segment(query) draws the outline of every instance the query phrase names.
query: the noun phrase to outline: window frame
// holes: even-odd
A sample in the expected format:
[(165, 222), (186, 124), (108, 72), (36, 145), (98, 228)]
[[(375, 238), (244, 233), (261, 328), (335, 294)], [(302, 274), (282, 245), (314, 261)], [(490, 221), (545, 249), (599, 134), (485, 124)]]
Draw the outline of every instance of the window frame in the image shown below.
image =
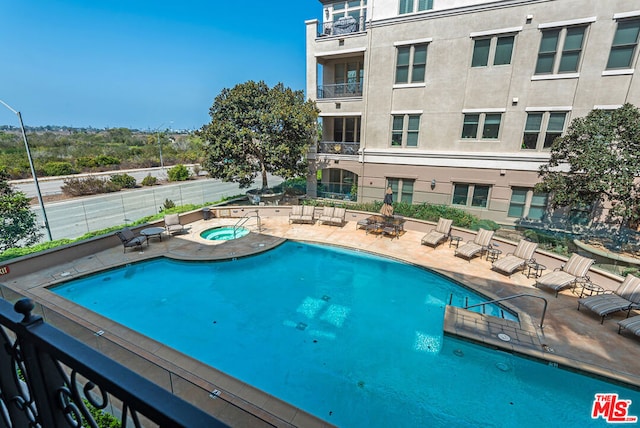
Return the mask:
[[(543, 76), (572, 75), (579, 73), (581, 66), (585, 47), (585, 43), (590, 26), (590, 22), (585, 22), (572, 25), (540, 28), (541, 34), (536, 63), (534, 70), (534, 76), (538, 77)], [(579, 48), (568, 46), (568, 42), (573, 41), (573, 33), (577, 30), (582, 30), (580, 36), (580, 44)], [(573, 55), (577, 56), (575, 60), (570, 62), (576, 65), (569, 69), (563, 69), (563, 65), (567, 64), (567, 59)], [(552, 50), (548, 42), (551, 37), (555, 38), (555, 45)], [(551, 60), (551, 64), (546, 64), (545, 60)]]
[(403, 15), (421, 12), (433, 9), (433, 0), (400, 0), (398, 3), (398, 14)]
[[(396, 60), (394, 80), (394, 85), (424, 85), (426, 80), (426, 69), (428, 58), (428, 41), (423, 41), (425, 42), (401, 44), (396, 45)], [(421, 52), (424, 47), (424, 62), (417, 62), (419, 57), (416, 55), (416, 51)], [(415, 80), (415, 69), (422, 69), (422, 78)], [(406, 62), (401, 62), (401, 52), (408, 52), (408, 56)], [(406, 75), (406, 80), (399, 81), (400, 71), (401, 69)]]
[[(562, 136), (565, 132), (567, 127), (569, 110), (561, 109), (563, 110), (545, 110), (527, 111), (527, 118), (525, 123), (521, 145), (521, 150), (549, 150), (555, 138)], [(563, 125), (561, 130), (550, 128), (550, 126), (553, 122), (552, 117), (558, 117), (559, 115), (563, 115)], [(529, 119), (534, 116), (539, 116), (540, 120), (538, 124), (538, 130), (528, 129), (529, 123)], [(527, 135), (532, 135), (535, 134), (535, 147), (526, 147)]]
[[(542, 221), (548, 209), (549, 194), (545, 192), (538, 192), (533, 188), (518, 186), (513, 186), (511, 189), (511, 195), (509, 205), (507, 212), (507, 218), (524, 219)], [(520, 207), (521, 212), (520, 215), (512, 215), (512, 211), (514, 207)], [(523, 197), (522, 201), (514, 201), (514, 195), (518, 192)], [(541, 212), (539, 216), (531, 217), (531, 212), (537, 212)], [(538, 202), (543, 200), (543, 203)]]
[[(613, 37), (605, 70), (619, 70), (632, 69), (632, 66), (638, 54), (638, 47), (640, 44), (640, 16), (635, 16), (625, 19), (617, 19), (616, 30)], [(621, 25), (634, 25), (638, 27), (638, 35), (637, 33), (635, 43), (616, 44), (616, 39), (619, 35), (619, 30), (621, 29)], [(611, 63), (614, 52), (630, 47), (632, 47), (626, 66), (612, 66)]]
[[(474, 209), (488, 209), (492, 188), (492, 184), (458, 182), (454, 182), (453, 185), (451, 201), (451, 205), (457, 206), (461, 206)], [(464, 196), (464, 204), (457, 202), (455, 202)], [(475, 202), (479, 200), (484, 201), (484, 204), (478, 205)], [(466, 193), (458, 190), (458, 189), (463, 190), (466, 186)], [(480, 193), (484, 191), (484, 195)]]
[(403, 178), (387, 177), (387, 183), (386, 188), (391, 188), (393, 193), (393, 200), (397, 202), (412, 204), (415, 185), (415, 179)]
[[(503, 125), (503, 119), (504, 111), (493, 111), (489, 110), (485, 111), (477, 111), (463, 111), (463, 120), (462, 131), (459, 139), (467, 141), (471, 140), (482, 141), (499, 141)], [(491, 118), (495, 119), (495, 116), (499, 116), (497, 124), (497, 129), (495, 133), (491, 132), (489, 134), (487, 126), (490, 122), (486, 119)], [(475, 117), (478, 121), (472, 121)]]
[[(391, 127), (391, 147), (400, 147), (417, 148), (419, 145), (420, 125), (422, 120), (422, 112), (392, 112), (391, 116), (392, 120)], [(412, 120), (415, 125), (417, 120), (417, 127), (412, 128)], [(401, 122), (402, 128), (398, 127), (400, 120)], [(398, 136), (400, 136), (398, 145)], [(414, 140), (416, 144), (412, 144)]]
[[(492, 34), (476, 36), (472, 36), (474, 44), (472, 53), (471, 68), (477, 68), (493, 66), (502, 66), (511, 65), (513, 58), (513, 53), (515, 46), (516, 32), (507, 32), (509, 33)], [(500, 46), (500, 42), (509, 39), (511, 40), (509, 53), (507, 62), (497, 63)], [(488, 42), (487, 46), (482, 46), (482, 42)], [(479, 48), (486, 49), (486, 53), (479, 50)], [(481, 60), (480, 63), (476, 63), (477, 59)]]

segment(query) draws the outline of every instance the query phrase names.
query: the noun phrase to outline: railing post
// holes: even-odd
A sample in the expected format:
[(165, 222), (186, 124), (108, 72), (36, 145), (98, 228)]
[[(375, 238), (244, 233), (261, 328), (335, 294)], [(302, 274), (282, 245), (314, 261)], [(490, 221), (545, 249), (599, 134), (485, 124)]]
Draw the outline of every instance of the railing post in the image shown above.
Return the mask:
[(13, 306), (16, 311), (24, 316), (18, 325), (17, 340), (24, 369), (23, 375), (26, 381), (30, 401), (37, 409), (37, 416), (39, 425), (45, 427), (56, 427), (67, 426), (63, 412), (55, 409), (55, 404), (59, 397), (55, 394), (67, 389), (64, 380), (60, 374), (59, 368), (49, 355), (38, 349), (34, 341), (29, 339), (29, 331), (37, 328), (44, 323), (42, 317), (30, 314), (34, 307), (33, 301), (27, 299), (21, 299)]

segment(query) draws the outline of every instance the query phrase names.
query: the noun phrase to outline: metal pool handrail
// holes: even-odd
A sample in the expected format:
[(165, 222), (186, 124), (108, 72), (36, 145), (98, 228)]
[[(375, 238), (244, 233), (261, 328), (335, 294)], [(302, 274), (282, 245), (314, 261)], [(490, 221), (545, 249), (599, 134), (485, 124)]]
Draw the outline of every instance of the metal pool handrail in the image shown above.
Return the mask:
[(544, 305), (539, 326), (542, 330), (544, 327), (544, 320), (547, 308), (548, 303), (546, 298), (539, 296), (523, 293), (524, 294), (519, 294), (506, 297), (483, 302), (476, 304), (463, 307), (463, 309), (468, 309), (473, 307), (482, 306), (516, 298), (521, 297), (531, 297), (543, 300), (544, 301)]
[(242, 218), (241, 218), (237, 221), (233, 228), (233, 234), (234, 240), (236, 237), (236, 233), (238, 228), (239, 228), (243, 225), (251, 218), (255, 216), (257, 220), (258, 233), (259, 232), (261, 231), (261, 222), (259, 214), (259, 211), (257, 209), (254, 211), (246, 213)]

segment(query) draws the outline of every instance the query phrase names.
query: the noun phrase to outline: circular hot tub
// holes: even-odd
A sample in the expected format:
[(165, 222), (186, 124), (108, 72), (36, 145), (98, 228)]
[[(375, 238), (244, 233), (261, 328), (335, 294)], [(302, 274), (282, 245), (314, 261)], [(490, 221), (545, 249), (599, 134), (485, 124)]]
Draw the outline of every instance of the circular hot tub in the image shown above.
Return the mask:
[(237, 239), (247, 235), (250, 231), (248, 229), (241, 227), (234, 228), (233, 226), (226, 226), (222, 227), (211, 228), (206, 230), (200, 233), (200, 237), (206, 240), (219, 241), (224, 241)]

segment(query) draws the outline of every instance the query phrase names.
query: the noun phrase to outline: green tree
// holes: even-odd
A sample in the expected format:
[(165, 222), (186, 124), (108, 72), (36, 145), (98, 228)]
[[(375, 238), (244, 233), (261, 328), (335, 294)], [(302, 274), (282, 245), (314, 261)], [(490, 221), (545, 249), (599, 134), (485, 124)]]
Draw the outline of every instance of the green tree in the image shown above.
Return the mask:
[(593, 110), (586, 117), (573, 119), (565, 135), (556, 139), (552, 145), (549, 163), (540, 167), (539, 174), (543, 181), (536, 186), (538, 190), (550, 192), (550, 207), (579, 206), (608, 203), (612, 206), (609, 212), (610, 219), (616, 219), (624, 224), (636, 225), (640, 219), (640, 184), (637, 179), (640, 175), (640, 109), (629, 103), (613, 111)]
[(291, 90), (280, 83), (271, 88), (263, 82), (248, 81), (231, 89), (225, 88), (215, 99), (209, 113), (212, 120), (200, 130), (199, 134), (205, 142), (203, 167), (211, 177), (239, 183), (241, 188), (249, 187), (260, 174), (262, 181), (262, 189), (268, 188), (267, 173), (272, 173), (287, 179), (303, 175), (307, 171), (306, 152), (315, 132), (318, 110), (313, 102), (304, 100), (303, 92)]
[(17, 248), (23, 246), (28, 246), (37, 243), (42, 235), (38, 230), (35, 213), (30, 210), (29, 200), (23, 192), (14, 191), (8, 183), (8, 175), (4, 170), (0, 170), (0, 252), (13, 248)]

